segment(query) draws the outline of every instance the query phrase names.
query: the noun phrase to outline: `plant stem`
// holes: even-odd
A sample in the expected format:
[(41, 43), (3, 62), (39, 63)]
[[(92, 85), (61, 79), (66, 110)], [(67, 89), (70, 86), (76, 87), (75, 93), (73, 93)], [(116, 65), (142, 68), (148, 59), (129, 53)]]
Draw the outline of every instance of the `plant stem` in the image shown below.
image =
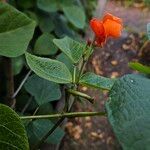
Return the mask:
[(94, 102), (94, 98), (93, 98), (86, 94), (81, 92), (70, 89), (66, 90), (71, 94), (75, 96), (78, 96), (86, 99), (91, 103), (93, 104)]
[(6, 78), (7, 90), (7, 94), (6, 99), (7, 97), (7, 102), (6, 102), (10, 107), (14, 108), (15, 106), (16, 101), (14, 100), (16, 99), (12, 98), (12, 96), (14, 93), (14, 83), (13, 72), (11, 58), (3, 57), (5, 69)]
[(78, 79), (77, 83), (78, 82), (79, 82), (81, 76), (84, 70), (85, 64), (86, 66), (86, 62), (83, 57), (83, 61), (79, 72)]
[(65, 105), (63, 111), (64, 112), (68, 112), (69, 108), (69, 100), (70, 96), (66, 89), (65, 90)]
[(76, 68), (77, 70), (76, 66), (74, 66), (73, 75), (73, 83), (76, 83)]
[(24, 107), (21, 112), (23, 114), (26, 110), (32, 101), (33, 97), (31, 96)]
[(79, 117), (94, 116), (104, 116), (107, 114), (104, 112), (73, 112), (69, 113), (65, 113), (59, 114), (61, 113), (57, 114), (45, 115), (29, 116), (23, 116), (19, 118), (23, 120), (28, 119), (46, 119), (61, 118), (68, 118)]
[(12, 98), (13, 100), (15, 98), (21, 89), (28, 78), (32, 71), (30, 70), (26, 75), (17, 89), (13, 95)]

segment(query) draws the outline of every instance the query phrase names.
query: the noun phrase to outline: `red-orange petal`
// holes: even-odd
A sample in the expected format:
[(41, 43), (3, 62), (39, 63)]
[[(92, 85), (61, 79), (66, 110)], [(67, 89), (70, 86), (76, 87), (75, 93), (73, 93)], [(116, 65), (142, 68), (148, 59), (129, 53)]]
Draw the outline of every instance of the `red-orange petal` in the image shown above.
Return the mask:
[(101, 21), (98, 19), (95, 18), (90, 21), (90, 25), (96, 36), (100, 36), (104, 34), (104, 27), (102, 21)]
[(121, 36), (122, 26), (123, 25), (115, 21), (108, 19), (102, 24), (104, 25), (105, 33), (106, 36), (111, 36), (115, 38), (117, 38)]
[(113, 14), (108, 13), (104, 15), (106, 16), (103, 17), (103, 22), (107, 21), (108, 20), (112, 20), (120, 24), (124, 24), (122, 23), (122, 19), (112, 15)]

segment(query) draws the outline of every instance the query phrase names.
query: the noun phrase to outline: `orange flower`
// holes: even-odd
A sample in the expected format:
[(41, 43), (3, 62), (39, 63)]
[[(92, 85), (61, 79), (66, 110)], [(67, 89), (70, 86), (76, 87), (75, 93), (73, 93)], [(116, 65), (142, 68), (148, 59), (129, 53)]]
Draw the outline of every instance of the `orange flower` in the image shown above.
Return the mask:
[(104, 19), (100, 20), (95, 18), (90, 21), (90, 25), (92, 29), (95, 34), (95, 45), (98, 46), (103, 46), (103, 44), (107, 41), (105, 40), (109, 37), (112, 37), (117, 38), (121, 36), (121, 32), (123, 27), (122, 23), (122, 19), (119, 18), (112, 15), (108, 13), (102, 18)]

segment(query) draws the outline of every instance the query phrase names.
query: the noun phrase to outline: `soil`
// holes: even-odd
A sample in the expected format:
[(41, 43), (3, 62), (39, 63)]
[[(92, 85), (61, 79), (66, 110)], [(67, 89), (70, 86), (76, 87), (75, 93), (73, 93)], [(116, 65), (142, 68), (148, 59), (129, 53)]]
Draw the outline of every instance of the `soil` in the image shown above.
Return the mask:
[[(114, 78), (122, 76), (129, 73), (135, 73), (137, 72), (132, 70), (127, 66), (130, 61), (140, 60), (139, 53), (141, 53), (140, 49), (143, 44), (143, 36), (146, 29), (146, 25), (148, 22), (148, 18), (150, 18), (149, 13), (147, 13), (145, 9), (130, 7), (130, 8), (122, 6), (118, 3), (112, 1), (107, 4), (105, 10), (123, 19), (125, 25), (125, 29), (120, 39), (109, 39), (107, 43), (103, 48), (99, 48), (95, 49), (94, 53), (88, 64), (87, 63), (86, 71), (91, 71), (103, 76)], [(76, 150), (80, 149), (91, 150), (122, 150), (114, 135), (110, 125), (106, 117), (87, 117), (85, 118), (80, 118), (70, 119), (66, 125), (66, 129), (67, 133), (62, 142), (59, 148), (61, 150)], [(74, 109), (76, 111), (104, 111), (105, 109), (104, 104), (108, 97), (108, 91), (101, 91), (93, 89), (88, 89), (83, 86), (81, 90), (95, 98), (95, 104), (93, 105), (87, 102), (77, 103)]]

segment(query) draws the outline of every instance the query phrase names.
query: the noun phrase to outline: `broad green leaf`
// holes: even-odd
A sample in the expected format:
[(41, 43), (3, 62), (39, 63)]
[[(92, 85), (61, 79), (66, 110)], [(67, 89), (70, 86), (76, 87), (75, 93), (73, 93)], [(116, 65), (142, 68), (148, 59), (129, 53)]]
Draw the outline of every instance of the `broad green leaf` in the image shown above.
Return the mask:
[[(61, 0), (61, 3), (59, 3), (61, 6), (61, 7), (66, 6), (72, 6), (76, 3), (79, 3), (75, 0)], [(59, 2), (59, 0), (57, 1)]]
[(28, 53), (26, 53), (26, 59), (28, 64), (31, 69), (32, 70), (39, 76), (50, 81), (52, 81), (58, 83), (71, 83), (72, 81), (72, 76), (70, 72), (64, 63), (60, 62), (56, 60), (54, 60), (47, 58), (38, 57), (34, 55), (32, 55)]
[(147, 32), (148, 38), (150, 41), (150, 23), (148, 23), (147, 26)]
[[(36, 120), (29, 124), (28, 125), (26, 129), (27, 129), (27, 130), (29, 141), (31, 144), (35, 144), (36, 143), (49, 131), (54, 125), (50, 120), (44, 119), (40, 119), (42, 120)], [(64, 135), (64, 131), (60, 128), (58, 127), (48, 138), (46, 141), (47, 143), (58, 144), (60, 142)]]
[(108, 114), (108, 118), (118, 139), (124, 150), (146, 150), (150, 149), (150, 116), (150, 79), (146, 78), (145, 76), (135, 75), (125, 75), (125, 76), (117, 80), (116, 81), (113, 86), (110, 92), (109, 99), (106, 103), (106, 107)]
[(113, 85), (115, 80), (113, 79), (108, 78), (97, 75), (93, 73), (89, 73), (91, 72), (84, 74), (80, 79), (79, 83), (86, 86), (93, 87), (106, 90), (110, 90), (111, 89)]
[(54, 24), (53, 19), (53, 15), (52, 14), (42, 13), (41, 12), (39, 13), (38, 14), (39, 26), (41, 31), (44, 32), (49, 32), (53, 31), (55, 27)]
[(27, 14), (28, 17), (36, 22), (36, 24), (39, 24), (39, 21), (36, 13), (32, 11), (27, 10), (23, 12), (26, 14)]
[(55, 12), (61, 9), (62, 6), (70, 6), (71, 5), (72, 6), (74, 4), (75, 0), (61, 0), (61, 2), (58, 0), (37, 0), (37, 4), (38, 8), (39, 8), (44, 11), (47, 12), (52, 13), (50, 12)]
[(63, 53), (62, 53), (58, 55), (56, 59), (59, 61), (63, 62), (67, 67), (70, 71), (71, 72), (73, 72), (73, 68), (74, 68), (72, 61)]
[(49, 34), (50, 33), (45, 33), (41, 35), (37, 40), (34, 47), (34, 53), (40, 55), (52, 55), (56, 53), (58, 49), (54, 44), (52, 40), (54, 39), (54, 36)]
[(45, 11), (48, 12), (54, 12), (58, 10), (59, 8), (58, 9), (58, 4), (57, 0), (37, 0), (37, 5), (39, 9), (40, 7), (40, 9)]
[(25, 84), (25, 89), (33, 96), (34, 96), (36, 101), (39, 106), (46, 103), (60, 99), (61, 95), (61, 93), (60, 89), (59, 84), (49, 81), (39, 77), (37, 75), (33, 75), (31, 76), (30, 76)]
[(135, 62), (130, 62), (129, 65), (132, 69), (136, 70), (142, 73), (149, 74), (150, 74), (150, 67), (148, 66), (142, 65), (141, 63)]
[[(55, 30), (54, 30), (56, 35), (60, 38), (63, 38), (64, 36), (75, 37), (77, 36), (77, 32), (76, 34), (73, 29), (68, 25), (67, 20), (64, 20), (66, 19), (62, 16), (56, 15), (54, 20)], [(61, 23), (61, 27), (60, 25)]]
[(79, 62), (80, 58), (81, 59), (83, 52), (85, 48), (85, 45), (78, 42), (68, 37), (65, 37), (61, 39), (54, 39), (53, 41), (57, 47), (69, 57), (73, 63), (75, 63)]
[(42, 105), (41, 105), (38, 110), (37, 113), (37, 115), (45, 115), (50, 114), (54, 112), (53, 107), (51, 103), (46, 103)]
[(63, 6), (63, 9), (64, 13), (68, 19), (72, 24), (78, 28), (82, 28), (80, 29), (84, 28), (86, 19), (85, 13), (83, 8), (78, 6), (73, 5), (71, 6)]
[(16, 57), (23, 54), (26, 50), (31, 39), (33, 35), (35, 26), (35, 22), (30, 19), (25, 15), (17, 10), (13, 7), (6, 3), (0, 2), (0, 13), (1, 11), (0, 20), (0, 55), (10, 57)]
[(12, 62), (13, 74), (16, 75), (20, 73), (24, 65), (24, 57), (23, 56), (19, 56), (19, 57), (12, 58)]
[(24, 127), (18, 115), (11, 109), (9, 107), (2, 104), (0, 104), (0, 149), (3, 150), (29, 150), (29, 146), (28, 141)]

